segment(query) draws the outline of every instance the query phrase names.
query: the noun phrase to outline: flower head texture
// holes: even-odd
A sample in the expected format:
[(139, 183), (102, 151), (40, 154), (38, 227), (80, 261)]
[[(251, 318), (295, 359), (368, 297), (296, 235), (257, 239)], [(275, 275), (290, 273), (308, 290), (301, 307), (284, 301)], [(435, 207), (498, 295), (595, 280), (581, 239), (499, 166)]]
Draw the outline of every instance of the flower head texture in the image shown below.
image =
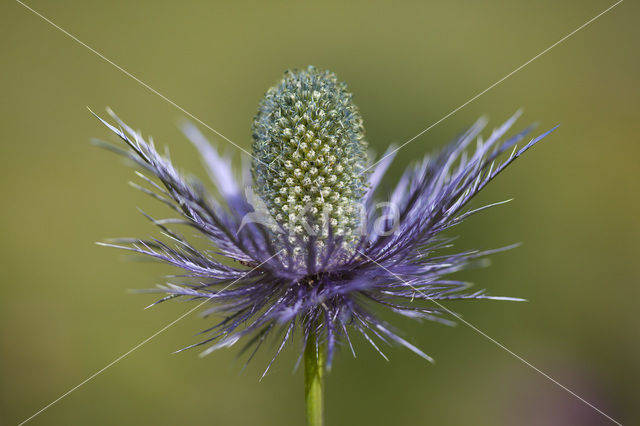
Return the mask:
[(302, 224), (295, 222), (300, 215), (309, 216), (311, 233), (326, 238), (330, 225), (336, 234), (350, 241), (355, 241), (360, 219), (358, 205), (366, 190), (367, 178), (367, 145), (364, 139), (363, 121), (344, 83), (339, 83), (335, 74), (310, 68), (299, 72), (288, 71), (278, 85), (269, 89), (261, 103), (253, 127), (253, 174), (256, 192), (265, 201), (273, 218), (292, 234), (292, 244), (308, 235)]
[[(180, 277), (158, 290), (166, 295), (156, 303), (178, 298), (206, 302), (204, 316), (220, 316), (205, 332), (203, 340), (189, 347), (202, 346), (205, 354), (240, 343), (249, 360), (265, 340), (276, 339), (274, 360), (288, 342), (317, 346), (330, 366), (338, 345), (354, 349), (349, 336), (357, 332), (382, 355), (381, 343), (402, 345), (425, 359), (429, 357), (378, 316), (383, 308), (404, 316), (448, 323), (447, 314), (434, 301), (458, 299), (511, 299), (486, 295), (484, 291), (469, 291), (469, 284), (450, 276), (498, 250), (451, 252), (451, 238), (443, 233), (488, 206), (468, 207), (469, 202), (502, 171), (549, 132), (527, 141), (521, 149), (515, 146), (529, 134), (530, 128), (506, 137), (519, 113), (483, 138), (484, 119), (478, 121), (435, 156), (429, 155), (407, 168), (394, 186), (382, 181), (396, 151), (391, 147), (376, 164), (368, 159), (362, 119), (345, 85), (332, 73), (309, 68), (287, 72), (279, 83), (267, 91), (253, 123), (253, 157), (236, 176), (228, 158), (221, 157), (194, 125), (186, 124), (183, 130), (199, 151), (216, 192), (210, 194), (197, 179), (183, 176), (156, 147), (110, 112), (115, 124), (100, 120), (125, 143), (107, 146), (137, 163), (143, 183), (136, 187), (170, 207), (174, 215), (165, 219), (149, 218), (165, 235), (152, 240), (122, 239), (107, 244), (146, 255), (181, 269)], [(205, 239), (210, 248), (198, 249), (175, 228), (184, 224)]]

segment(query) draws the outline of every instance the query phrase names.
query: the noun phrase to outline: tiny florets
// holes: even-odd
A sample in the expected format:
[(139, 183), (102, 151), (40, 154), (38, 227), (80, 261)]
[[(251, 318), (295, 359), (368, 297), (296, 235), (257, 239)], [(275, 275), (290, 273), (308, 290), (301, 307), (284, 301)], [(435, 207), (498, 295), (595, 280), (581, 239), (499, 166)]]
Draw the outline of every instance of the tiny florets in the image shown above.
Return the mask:
[[(334, 233), (349, 241), (355, 241), (360, 220), (359, 203), (367, 189), (366, 163), (367, 145), (364, 135), (363, 121), (345, 84), (338, 81), (336, 75), (327, 71), (320, 71), (311, 66), (304, 70), (287, 71), (279, 83), (267, 91), (259, 106), (253, 125), (253, 176), (256, 193), (265, 201), (271, 215), (295, 240), (312, 234), (320, 239), (327, 238), (330, 226)], [(299, 222), (310, 224), (307, 230)]]

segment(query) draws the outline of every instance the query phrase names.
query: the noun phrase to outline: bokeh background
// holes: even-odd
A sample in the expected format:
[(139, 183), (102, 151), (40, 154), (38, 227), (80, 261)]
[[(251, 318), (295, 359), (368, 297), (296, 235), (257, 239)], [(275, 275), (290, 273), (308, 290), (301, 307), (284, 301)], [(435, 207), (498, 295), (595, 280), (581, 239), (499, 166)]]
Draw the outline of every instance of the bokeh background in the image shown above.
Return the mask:
[[(389, 176), (389, 186), (411, 160), (438, 149), (482, 114), (497, 126), (518, 108), (526, 108), (519, 127), (537, 121), (540, 132), (560, 123), (560, 128), (495, 181), (474, 204), (516, 198), (513, 202), (478, 216), (456, 229), (459, 248), (491, 248), (521, 241), (523, 247), (493, 257), (492, 267), (460, 274), (493, 294), (525, 297), (529, 303), (470, 301), (450, 305), (476, 326), (623, 424), (639, 424), (640, 338), (638, 317), (640, 236), (638, 89), (639, 7), (627, 0), (401, 150)], [(157, 264), (130, 262), (121, 252), (93, 245), (106, 237), (154, 235), (155, 229), (135, 210), (138, 206), (158, 216), (169, 212), (127, 185), (134, 173), (118, 158), (89, 144), (91, 137), (109, 138), (106, 130), (86, 110), (111, 107), (128, 122), (170, 148), (174, 161), (184, 170), (205, 176), (194, 150), (176, 128), (184, 114), (15, 1), (0, 4), (1, 63), (0, 224), (0, 425), (17, 424), (185, 312), (192, 305), (173, 303), (142, 311), (155, 297), (127, 294), (128, 289), (154, 286), (172, 269)], [(29, 0), (27, 4), (240, 145), (250, 148), (250, 124), (259, 99), (287, 68), (312, 65), (333, 70), (348, 83), (363, 114), (370, 145), (380, 153), (390, 144), (407, 140), (614, 3), (607, 1), (497, 1), (403, 2), (263, 1), (257, 2), (59, 1)], [(613, 423), (470, 328), (394, 320), (414, 342), (437, 360), (433, 366), (405, 350), (390, 347), (388, 364), (360, 341), (357, 360), (343, 349), (326, 381), (328, 425), (601, 425)], [(292, 371), (297, 348), (286, 351), (263, 381), (257, 381), (271, 354), (264, 352), (243, 371), (232, 349), (199, 359), (197, 350), (174, 355), (170, 352), (196, 341), (195, 334), (210, 323), (193, 314), (161, 334), (29, 422), (35, 425), (105, 424), (298, 425), (304, 421), (302, 373)], [(204, 128), (207, 135), (238, 162), (240, 151)]]

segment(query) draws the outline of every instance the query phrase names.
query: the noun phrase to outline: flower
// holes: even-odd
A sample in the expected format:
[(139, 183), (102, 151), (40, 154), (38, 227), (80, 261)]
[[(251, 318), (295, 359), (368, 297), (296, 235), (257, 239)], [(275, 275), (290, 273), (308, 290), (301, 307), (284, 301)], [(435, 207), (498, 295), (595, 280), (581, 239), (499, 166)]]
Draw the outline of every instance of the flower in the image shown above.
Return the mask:
[[(99, 119), (126, 144), (126, 148), (106, 146), (134, 161), (145, 174), (139, 173), (146, 185), (136, 187), (169, 206), (178, 217), (162, 220), (150, 219), (168, 239), (124, 239), (105, 244), (147, 255), (183, 270), (182, 281), (159, 288), (166, 296), (156, 303), (180, 297), (210, 303), (203, 315), (222, 314), (223, 318), (206, 331), (206, 339), (188, 347), (206, 346), (203, 355), (246, 339), (242, 352), (251, 350), (250, 358), (270, 335), (280, 339), (273, 360), (298, 331), (302, 337), (302, 347), (312, 347), (325, 358), (329, 369), (338, 343), (345, 343), (352, 347), (349, 333), (359, 333), (382, 355), (378, 342), (399, 343), (427, 360), (432, 358), (400, 336), (399, 332), (377, 315), (378, 309), (388, 309), (400, 315), (449, 323), (444, 310), (433, 301), (459, 299), (521, 300), (489, 296), (483, 291), (467, 292), (470, 284), (450, 278), (451, 274), (474, 264), (477, 260), (498, 250), (447, 253), (451, 240), (442, 233), (478, 212), (499, 203), (468, 210), (467, 206), (474, 196), (510, 164), (551, 131), (531, 140), (519, 150), (516, 146), (532, 129), (504, 137), (520, 114), (517, 113), (483, 140), (480, 134), (487, 122), (480, 119), (436, 156), (427, 156), (404, 172), (385, 203), (377, 203), (380, 185), (396, 151), (392, 146), (373, 166), (367, 159), (362, 119), (345, 86), (333, 74), (310, 67), (300, 71), (289, 71), (263, 98), (253, 125), (253, 158), (251, 166), (245, 161), (241, 183), (236, 178), (228, 158), (221, 157), (194, 125), (186, 124), (183, 130), (199, 151), (219, 196), (214, 199), (200, 182), (177, 172), (170, 160), (157, 152), (156, 147), (110, 112), (118, 127)], [(178, 223), (193, 228), (211, 244), (211, 250), (197, 249), (172, 227)], [(469, 152), (468, 146), (477, 140), (476, 151)]]

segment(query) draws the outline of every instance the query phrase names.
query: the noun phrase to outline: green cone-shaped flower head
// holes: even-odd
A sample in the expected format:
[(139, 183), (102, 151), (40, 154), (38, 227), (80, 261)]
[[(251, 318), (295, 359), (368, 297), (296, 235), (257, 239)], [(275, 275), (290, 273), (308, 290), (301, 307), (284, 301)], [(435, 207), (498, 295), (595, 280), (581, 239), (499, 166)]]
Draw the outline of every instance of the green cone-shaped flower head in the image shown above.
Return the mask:
[(307, 239), (310, 230), (321, 239), (327, 235), (329, 224), (335, 234), (343, 236), (345, 241), (354, 241), (358, 236), (360, 217), (359, 204), (366, 190), (367, 143), (364, 138), (363, 120), (345, 84), (338, 81), (334, 73), (318, 70), (311, 66), (304, 70), (287, 71), (277, 85), (269, 89), (260, 103), (253, 125), (253, 175), (256, 193), (264, 200), (271, 215), (291, 236)]

